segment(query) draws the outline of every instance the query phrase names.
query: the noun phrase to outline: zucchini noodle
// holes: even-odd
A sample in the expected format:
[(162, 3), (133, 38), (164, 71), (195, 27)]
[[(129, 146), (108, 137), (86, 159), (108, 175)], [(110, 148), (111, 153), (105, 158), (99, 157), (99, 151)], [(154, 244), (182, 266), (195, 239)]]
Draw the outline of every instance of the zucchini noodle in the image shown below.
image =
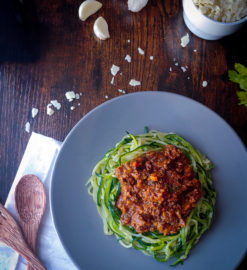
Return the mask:
[[(153, 256), (157, 261), (164, 262), (175, 256), (176, 258), (172, 265), (182, 263), (187, 257), (191, 249), (199, 240), (201, 236), (210, 226), (213, 217), (216, 194), (213, 185), (210, 171), (214, 165), (202, 153), (195, 149), (183, 138), (173, 133), (164, 133), (156, 131), (148, 131), (145, 126), (145, 133), (135, 136), (129, 133), (113, 148), (109, 150), (101, 161), (96, 165), (88, 182), (88, 191), (97, 205), (97, 209), (103, 221), (105, 235), (115, 235), (120, 244), (127, 248), (132, 247), (142, 251), (147, 255)], [(157, 231), (140, 234), (136, 232), (134, 228), (130, 226), (122, 225), (120, 221), (121, 215), (121, 211), (117, 207), (117, 200), (121, 191), (121, 187), (118, 179), (116, 178), (115, 171), (117, 167), (126, 162), (130, 161), (134, 158), (150, 151), (160, 151), (166, 144), (171, 144), (181, 149), (191, 162), (191, 165), (202, 186), (203, 195), (186, 220), (186, 226), (177, 233), (173, 235), (165, 235)]]

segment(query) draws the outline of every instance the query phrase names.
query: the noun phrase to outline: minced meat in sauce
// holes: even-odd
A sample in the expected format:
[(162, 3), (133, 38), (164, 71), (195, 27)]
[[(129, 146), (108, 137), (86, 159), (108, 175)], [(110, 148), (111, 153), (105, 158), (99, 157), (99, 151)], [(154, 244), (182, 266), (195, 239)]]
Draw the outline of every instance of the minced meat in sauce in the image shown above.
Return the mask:
[(189, 160), (180, 149), (172, 145), (167, 145), (159, 152), (152, 151), (135, 158), (133, 160), (122, 165), (116, 169), (116, 175), (120, 182), (121, 186), (121, 192), (117, 202), (117, 206), (122, 212), (121, 219), (121, 223), (125, 225), (132, 226), (138, 233), (142, 233), (150, 231), (159, 231), (165, 235), (177, 233), (180, 229), (186, 225), (186, 219), (202, 195), (202, 190), (200, 181), (196, 179)]

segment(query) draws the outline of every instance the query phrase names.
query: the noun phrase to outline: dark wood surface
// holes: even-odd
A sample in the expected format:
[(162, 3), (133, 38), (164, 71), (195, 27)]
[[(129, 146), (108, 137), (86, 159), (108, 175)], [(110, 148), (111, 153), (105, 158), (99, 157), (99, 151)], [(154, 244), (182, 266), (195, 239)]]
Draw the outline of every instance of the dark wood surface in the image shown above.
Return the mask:
[[(117, 89), (122, 89), (129, 93), (149, 90), (174, 92), (194, 99), (206, 105), (225, 119), (239, 135), (247, 146), (247, 111), (243, 106), (239, 106), (236, 94), (238, 86), (228, 80), (227, 72), (237, 62), (247, 65), (247, 45), (243, 38), (247, 35), (247, 27), (236, 34), (219, 41), (204, 41), (190, 33), (190, 43), (183, 49), (180, 44), (181, 37), (190, 32), (183, 23), (182, 8), (182, 1), (174, 0), (163, 1), (159, 0), (149, 1), (148, 6), (139, 13), (132, 13), (127, 10), (127, 1), (102, 0), (103, 8), (85, 22), (80, 21), (78, 17), (78, 10), (81, 0), (38, 0), (32, 1), (26, 0), (23, 12), (23, 26), (15, 22), (16, 18), (9, 7), (6, 13), (2, 11), (0, 28), (1, 34), (0, 49), (0, 201), (4, 203), (21, 160), (30, 135), (25, 130), (25, 123), (30, 120), (31, 130), (54, 138), (62, 141), (79, 119), (96, 106), (104, 102), (106, 95), (111, 98), (121, 95)], [(101, 15), (108, 21), (111, 38), (105, 41), (99, 41), (93, 34), (93, 24), (96, 18)], [(71, 104), (65, 98), (65, 92), (71, 90), (82, 94), (79, 101), (74, 102), (76, 110), (70, 110)], [(57, 99), (63, 106), (50, 117), (46, 113), (46, 105), (53, 99)], [(122, 74), (118, 74), (115, 78), (114, 86), (110, 84), (112, 77), (110, 71), (112, 64), (120, 66)], [(141, 81), (141, 86), (133, 87), (128, 84), (132, 77)], [(39, 108), (39, 114), (35, 119), (31, 119), (31, 107)], [(124, 59), (127, 53), (132, 56), (132, 62), (128, 63)], [(138, 46), (146, 52), (144, 56), (140, 55), (137, 50)], [(246, 259), (238, 269), (247, 269)], [(201, 84), (204, 80), (208, 82), (208, 86), (204, 88)], [(188, 66), (187, 71), (183, 72), (180, 66)], [(153, 55), (153, 62), (148, 58)], [(174, 66), (177, 61), (179, 66)], [(171, 66), (173, 71), (168, 71)]]

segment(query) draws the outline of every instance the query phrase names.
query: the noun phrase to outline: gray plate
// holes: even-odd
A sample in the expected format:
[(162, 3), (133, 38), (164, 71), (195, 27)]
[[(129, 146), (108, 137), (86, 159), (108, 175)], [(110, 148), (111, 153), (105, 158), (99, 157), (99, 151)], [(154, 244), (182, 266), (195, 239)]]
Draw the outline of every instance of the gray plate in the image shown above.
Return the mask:
[(215, 165), (213, 172), (214, 183), (218, 193), (215, 218), (211, 228), (207, 231), (199, 242), (191, 251), (189, 258), (182, 265), (175, 267), (185, 270), (234, 269), (242, 258), (246, 249), (247, 237), (247, 202), (246, 198), (247, 186), (247, 153), (244, 146), (234, 131), (222, 118), (206, 107), (186, 97), (166, 92), (140, 92), (119, 97), (111, 100), (99, 106), (90, 112), (74, 127), (65, 140), (55, 165), (51, 189), (51, 208), (56, 229), (64, 247), (71, 258), (80, 269), (91, 270), (125, 270), (137, 269), (148, 270), (152, 269), (159, 270), (170, 269), (169, 263), (160, 263), (136, 250), (123, 248), (116, 240), (115, 236), (105, 236), (101, 219), (97, 212), (96, 207), (85, 186), (94, 166), (104, 155), (108, 149), (114, 146), (125, 134), (126, 130), (135, 134), (142, 133), (144, 126), (164, 132), (175, 132), (186, 139), (210, 158)]

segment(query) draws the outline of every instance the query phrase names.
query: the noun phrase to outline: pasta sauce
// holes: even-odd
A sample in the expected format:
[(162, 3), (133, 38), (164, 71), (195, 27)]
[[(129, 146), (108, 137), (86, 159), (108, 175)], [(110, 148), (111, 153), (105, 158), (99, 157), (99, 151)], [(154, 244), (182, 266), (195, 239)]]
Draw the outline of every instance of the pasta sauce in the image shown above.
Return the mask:
[(152, 231), (158, 231), (166, 235), (177, 233), (180, 229), (186, 225), (186, 219), (191, 212), (202, 195), (202, 189), (200, 181), (196, 178), (190, 161), (180, 149), (173, 145), (167, 145), (160, 152), (151, 151), (135, 158), (132, 161), (125, 163), (116, 169), (116, 175), (120, 182), (121, 186), (121, 192), (117, 201), (117, 206), (121, 211), (121, 223), (125, 225), (132, 226), (138, 233), (142, 233)]

